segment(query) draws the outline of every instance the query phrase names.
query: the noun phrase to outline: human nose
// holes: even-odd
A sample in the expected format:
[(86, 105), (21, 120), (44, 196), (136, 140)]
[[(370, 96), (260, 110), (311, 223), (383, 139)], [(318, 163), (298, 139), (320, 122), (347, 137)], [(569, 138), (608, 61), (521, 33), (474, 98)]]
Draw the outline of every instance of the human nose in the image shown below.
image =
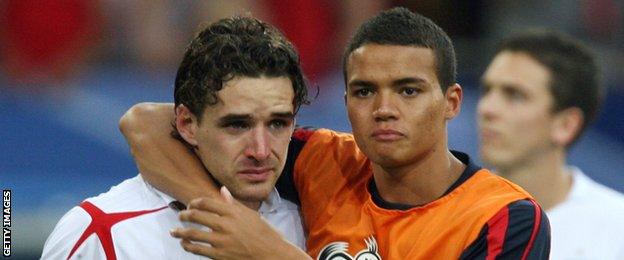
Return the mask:
[(490, 91), (482, 95), (479, 99), (477, 107), (477, 112), (480, 119), (485, 119), (490, 120), (496, 116), (497, 112), (500, 108), (500, 97), (494, 91)]
[(398, 115), (398, 111), (397, 111), (392, 99), (391, 93), (385, 93), (381, 91), (375, 97), (373, 116), (376, 121), (386, 121), (390, 120), (397, 119)]
[(268, 131), (264, 126), (254, 128), (251, 132), (250, 141), (249, 145), (246, 150), (246, 156), (253, 159), (257, 161), (261, 161), (267, 159), (270, 154), (270, 139)]

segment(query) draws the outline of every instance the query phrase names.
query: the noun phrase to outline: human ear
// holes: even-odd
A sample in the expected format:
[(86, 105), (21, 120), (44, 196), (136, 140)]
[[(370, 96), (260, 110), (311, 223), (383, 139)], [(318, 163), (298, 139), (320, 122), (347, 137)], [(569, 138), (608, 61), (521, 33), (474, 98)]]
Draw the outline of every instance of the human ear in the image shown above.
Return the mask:
[(463, 90), (459, 84), (456, 83), (448, 87), (444, 94), (446, 102), (445, 113), (445, 118), (448, 120), (452, 119), (460, 113), (463, 96)]
[(197, 146), (198, 143), (195, 137), (198, 127), (198, 121), (196, 117), (190, 111), (185, 105), (180, 105), (176, 108), (176, 112), (175, 125), (177, 130), (181, 137), (188, 143), (193, 146)]
[(571, 107), (555, 113), (553, 120), (553, 126), (551, 134), (552, 141), (561, 146), (567, 146), (577, 137), (581, 130), (583, 124), (584, 118), (583, 113), (580, 108), (575, 107)]

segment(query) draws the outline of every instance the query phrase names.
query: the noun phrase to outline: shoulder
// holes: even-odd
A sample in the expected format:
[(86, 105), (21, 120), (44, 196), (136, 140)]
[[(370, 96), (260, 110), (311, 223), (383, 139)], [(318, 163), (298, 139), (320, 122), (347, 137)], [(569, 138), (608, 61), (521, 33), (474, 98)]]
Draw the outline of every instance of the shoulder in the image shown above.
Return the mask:
[(550, 251), (550, 227), (548, 219), (544, 212), (536, 202), (530, 199), (522, 199), (510, 203), (503, 207), (492, 217), (487, 222), (482, 228), (476, 240), (466, 249), (462, 255), (462, 259), (547, 259)]
[[(489, 208), (488, 212), (493, 213), (499, 210), (506, 205), (514, 205), (520, 201), (527, 199), (532, 199), (531, 195), (517, 185), (495, 174), (484, 168), (479, 168), (474, 174), (469, 177), (456, 189), (449, 193), (452, 195), (456, 193), (461, 194), (463, 199), (474, 204), (474, 208), (477, 210), (484, 210), (484, 208)], [(489, 217), (493, 215), (487, 215), (484, 217)]]
[(358, 159), (363, 156), (360, 151), (352, 135), (348, 133), (342, 133), (327, 129), (313, 129), (308, 128), (304, 129), (297, 129), (293, 135), (293, 142), (299, 142), (300, 149), (297, 157), (297, 161), (313, 159), (312, 160), (316, 161), (320, 160), (323, 161), (328, 157), (338, 160), (352, 160), (355, 156)]
[(354, 142), (352, 134), (339, 132), (328, 129), (322, 128), (303, 127), (299, 127), (294, 130), (292, 137), (292, 140), (307, 143), (313, 143), (340, 142)]
[(621, 218), (624, 214), (624, 198), (621, 194), (592, 180), (585, 175), (574, 173), (572, 190), (564, 202), (547, 211), (551, 224), (553, 239), (551, 256), (555, 259), (571, 258), (586, 259), (624, 259), (624, 244), (620, 237), (624, 230), (624, 223)]
[(505, 231), (501, 234), (508, 236), (514, 234), (518, 235), (522, 234), (527, 242), (543, 230), (544, 234), (549, 234), (550, 225), (545, 213), (537, 203), (531, 199), (523, 199), (510, 203), (502, 208), (492, 217), (488, 220), (487, 225), (490, 231), (496, 230)]
[(73, 208), (63, 216), (57, 224), (45, 243), (42, 258), (66, 258), (73, 255), (86, 258), (102, 258), (111, 254), (114, 249), (112, 242), (106, 239), (112, 236), (112, 226), (120, 222), (136, 217), (160, 211), (168, 206), (153, 188), (147, 185), (140, 176), (128, 179), (113, 187), (107, 192), (85, 200), (80, 205)]
[(165, 201), (154, 188), (145, 182), (141, 176), (137, 175), (135, 177), (128, 179), (113, 187), (108, 191), (97, 196), (89, 198), (85, 200), (91, 203), (103, 211), (109, 213), (128, 211), (134, 211), (160, 207), (168, 205)]
[(83, 232), (91, 222), (91, 218), (88, 213), (83, 210), (79, 207), (74, 207), (63, 216), (57, 224), (52, 232), (48, 237), (45, 243), (42, 255), (42, 259), (54, 259), (67, 258), (74, 243), (71, 241), (77, 241)]
[[(620, 230), (616, 232), (624, 232), (624, 222), (620, 221), (624, 213), (624, 196), (620, 193), (594, 181), (579, 171), (574, 173), (573, 184), (572, 189), (566, 200), (548, 211), (549, 216), (552, 221), (554, 231), (558, 233), (567, 232), (565, 229), (573, 228), (577, 230), (581, 229), (589, 232), (600, 233), (598, 232), (610, 233), (616, 230)], [(592, 227), (592, 231), (587, 229), (576, 224), (580, 222), (585, 223), (585, 227)]]
[(509, 219), (519, 223), (523, 223), (532, 224), (533, 226), (538, 225), (542, 222), (548, 225), (548, 219), (543, 211), (536, 201), (529, 199), (523, 199), (510, 203), (504, 208), (500, 210), (497, 214), (498, 216), (505, 215), (509, 215)]
[[(519, 186), (493, 173), (487, 169), (477, 165), (473, 162), (468, 154), (457, 151), (451, 150), (452, 155), (462, 162), (466, 167), (457, 180), (451, 186), (446, 193), (458, 192), (471, 193), (476, 196), (478, 200), (489, 201), (498, 200), (506, 204), (510, 201), (515, 201), (526, 198), (530, 198), (531, 196)], [(493, 196), (482, 196), (485, 194), (491, 195)], [(496, 209), (500, 208), (499, 205)]]
[(615, 210), (624, 210), (624, 194), (618, 192), (610, 188), (595, 181), (581, 172), (580, 170), (574, 168), (572, 194), (569, 199), (572, 200), (582, 200), (586, 202), (612, 208)]

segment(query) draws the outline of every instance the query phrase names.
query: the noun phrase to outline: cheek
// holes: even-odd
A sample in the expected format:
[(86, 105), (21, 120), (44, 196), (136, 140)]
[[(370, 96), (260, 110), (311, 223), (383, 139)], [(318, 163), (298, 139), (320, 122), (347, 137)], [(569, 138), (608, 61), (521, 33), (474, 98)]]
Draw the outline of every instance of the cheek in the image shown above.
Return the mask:
[(512, 134), (508, 137), (512, 139), (508, 141), (515, 143), (517, 147), (524, 147), (528, 149), (546, 144), (550, 142), (550, 136), (551, 122), (544, 116), (539, 117), (537, 116), (527, 115), (524, 117), (520, 117), (510, 123), (508, 131)]
[(356, 106), (351, 104), (347, 106), (347, 111), (348, 117), (353, 129), (354, 134), (358, 134), (356, 132), (360, 131), (365, 122), (367, 115), (366, 109), (361, 106)]
[(409, 122), (413, 128), (417, 128), (418, 131), (428, 135), (435, 135), (439, 133), (444, 133), (439, 130), (443, 128), (446, 121), (444, 114), (444, 108), (438, 104), (430, 106), (428, 109), (416, 110), (412, 108), (411, 110), (409, 106), (403, 110), (403, 115), (410, 117)]
[(270, 141), (270, 145), (273, 152), (280, 160), (284, 160), (287, 154), (291, 136), (291, 132), (287, 131), (284, 131), (284, 132), (273, 135)]
[(541, 119), (539, 120), (535, 120), (531, 122), (528, 122), (524, 127), (520, 126), (518, 126), (518, 130), (516, 131), (522, 131), (522, 129), (532, 129), (531, 131), (533, 139), (537, 142), (546, 143), (550, 142), (550, 136), (552, 124), (553, 123), (545, 119)]
[(233, 139), (218, 133), (211, 133), (203, 136), (199, 139), (200, 143), (198, 144), (205, 164), (208, 169), (218, 167), (222, 169), (229, 164), (233, 163), (236, 159), (237, 155), (240, 154), (242, 145), (241, 140)]

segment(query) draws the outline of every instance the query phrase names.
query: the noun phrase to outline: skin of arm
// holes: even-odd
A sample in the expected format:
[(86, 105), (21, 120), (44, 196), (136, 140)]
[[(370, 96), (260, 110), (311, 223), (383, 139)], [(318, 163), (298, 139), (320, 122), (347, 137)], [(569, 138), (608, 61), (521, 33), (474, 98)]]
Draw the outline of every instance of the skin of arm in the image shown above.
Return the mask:
[(218, 189), (201, 162), (191, 150), (178, 140), (171, 136), (172, 127), (171, 123), (174, 119), (174, 105), (170, 103), (138, 103), (131, 108), (120, 118), (119, 127), (121, 132), (130, 146), (132, 155), (143, 178), (158, 189), (170, 195), (183, 203), (187, 204), (193, 199), (201, 197), (219, 197)]

